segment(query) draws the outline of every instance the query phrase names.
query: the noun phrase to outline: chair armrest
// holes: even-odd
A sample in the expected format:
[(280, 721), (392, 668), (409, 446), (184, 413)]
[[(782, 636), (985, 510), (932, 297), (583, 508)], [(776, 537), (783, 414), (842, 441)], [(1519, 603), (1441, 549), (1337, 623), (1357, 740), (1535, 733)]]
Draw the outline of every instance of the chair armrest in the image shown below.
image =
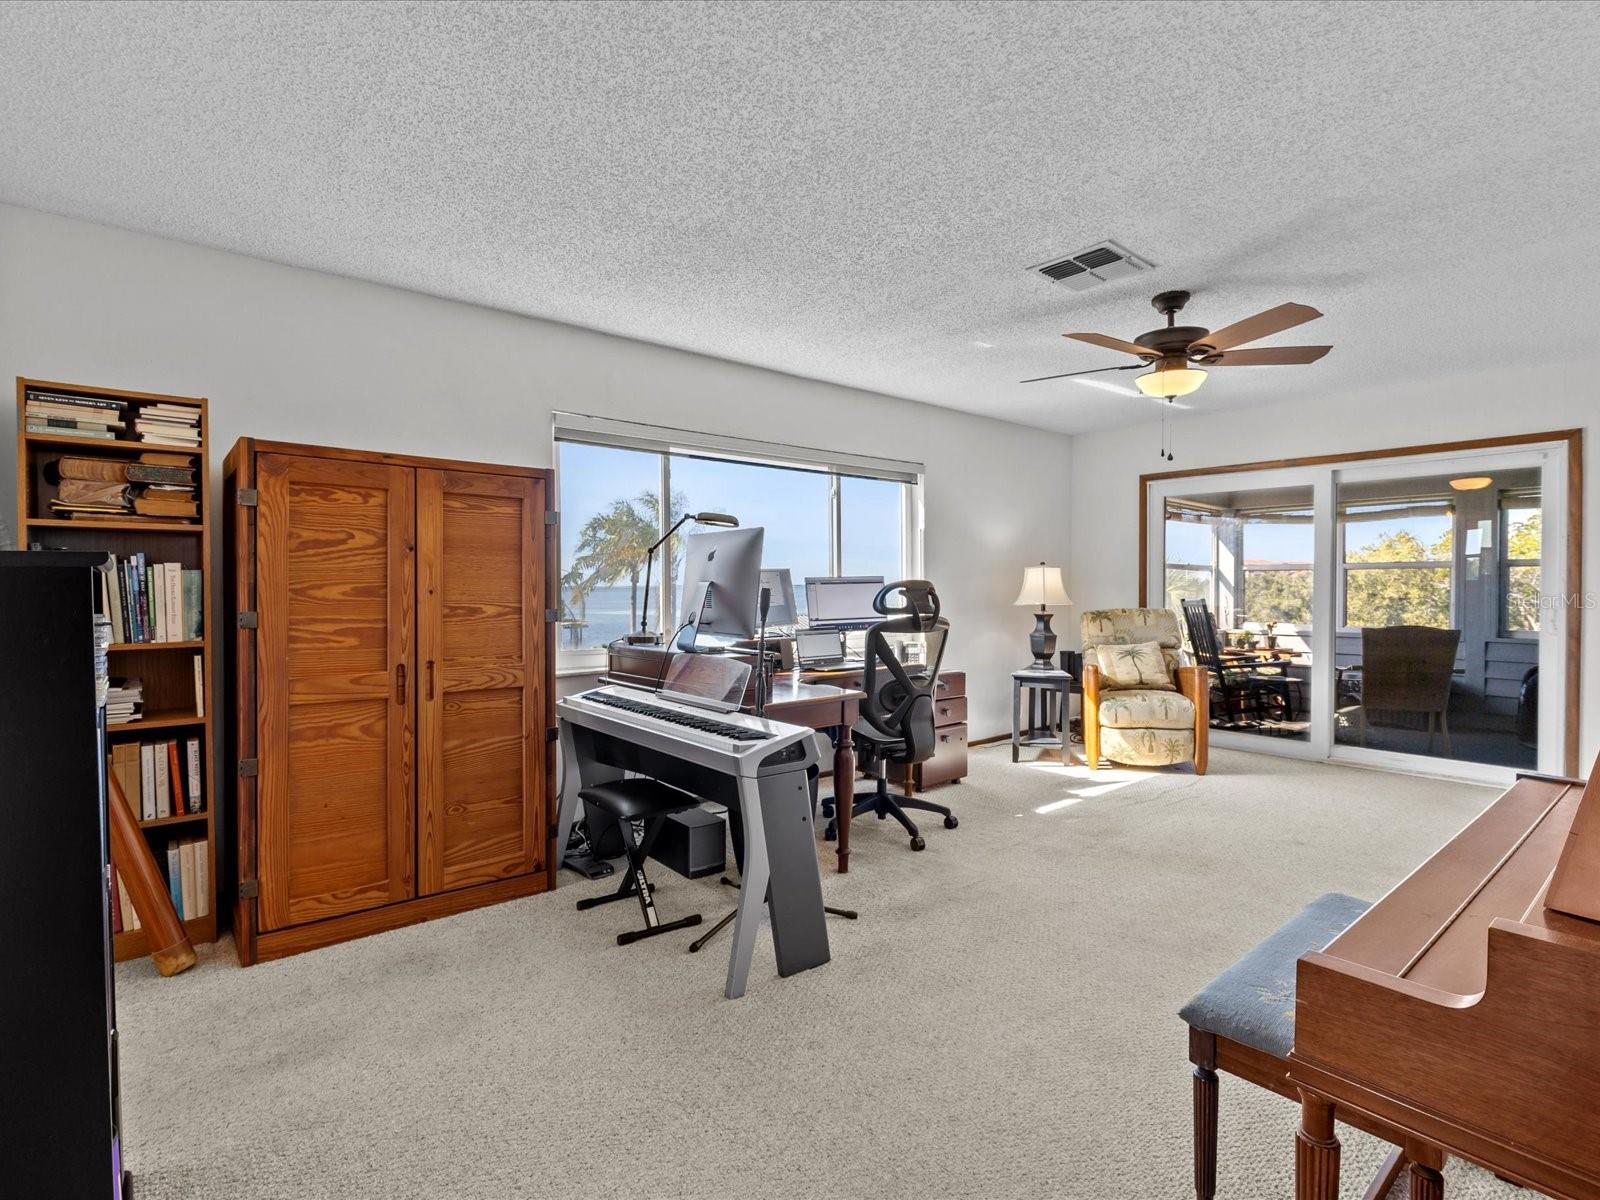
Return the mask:
[(1100, 697), (1101, 675), (1100, 668), (1096, 665), (1085, 662), (1081, 669), (1081, 686), (1083, 703), (1086, 709), (1092, 707), (1097, 707)]

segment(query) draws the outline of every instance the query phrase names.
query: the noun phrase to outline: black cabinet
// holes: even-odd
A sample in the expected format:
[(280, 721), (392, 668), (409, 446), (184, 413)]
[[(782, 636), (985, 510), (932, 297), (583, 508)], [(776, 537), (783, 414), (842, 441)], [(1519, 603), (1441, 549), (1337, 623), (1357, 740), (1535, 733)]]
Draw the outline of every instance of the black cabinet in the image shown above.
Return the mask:
[(5, 1079), (0, 1088), (0, 1194), (39, 1200), (122, 1200), (126, 1181), (121, 1168), (111, 937), (104, 720), (94, 632), (95, 569), (104, 554), (41, 552), (0, 552), (0, 958), (6, 981), (0, 988), (0, 1055)]

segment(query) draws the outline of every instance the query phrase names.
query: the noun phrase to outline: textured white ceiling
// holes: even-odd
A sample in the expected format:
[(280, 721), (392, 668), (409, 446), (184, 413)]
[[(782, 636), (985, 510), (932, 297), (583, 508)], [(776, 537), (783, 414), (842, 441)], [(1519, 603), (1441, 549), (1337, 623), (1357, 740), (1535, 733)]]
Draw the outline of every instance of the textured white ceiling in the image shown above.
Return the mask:
[[(1066, 383), (1017, 385), (1025, 377), (1125, 361), (1058, 336), (1069, 329), (1130, 336), (1159, 323), (1148, 296), (1178, 286), (1196, 292), (1184, 321), (1215, 327), (1287, 299), (1313, 304), (1328, 316), (1276, 342), (1334, 342), (1334, 353), (1312, 367), (1217, 370), (1196, 405), (1211, 410), (1339, 391), (1481, 361), (1503, 365), (1592, 354), (1600, 270), (1600, 7), (1589, 3), (1417, 4), (1326, 4), (365, 4), (9, 4), (0, 9), (0, 199), (1059, 430), (1076, 431), (1149, 419), (1152, 403)], [(1024, 272), (1025, 266), (1109, 236), (1157, 263), (1156, 271), (1079, 296)]]

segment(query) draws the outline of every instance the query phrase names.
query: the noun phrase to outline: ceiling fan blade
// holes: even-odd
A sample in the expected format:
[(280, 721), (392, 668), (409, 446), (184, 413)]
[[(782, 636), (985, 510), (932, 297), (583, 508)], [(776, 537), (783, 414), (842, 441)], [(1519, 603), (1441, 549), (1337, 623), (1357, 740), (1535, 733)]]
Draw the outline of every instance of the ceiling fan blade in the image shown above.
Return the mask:
[(1141, 369), (1145, 364), (1140, 363), (1117, 366), (1098, 368), (1024, 380), (1019, 382), (1028, 383), (1053, 380), (1078, 376), (1109, 372)]
[(1297, 365), (1316, 362), (1331, 350), (1332, 346), (1292, 346), (1243, 349), (1225, 352), (1215, 359), (1200, 359), (1199, 364), (1204, 367), (1221, 366)]
[(1093, 333), (1068, 333), (1062, 335), (1067, 338), (1139, 356), (1143, 359), (1158, 357), (1156, 352), (1132, 342), (1110, 336)]
[(1194, 347), (1204, 346), (1216, 351), (1221, 351), (1283, 331), (1321, 317), (1321, 312), (1309, 306), (1292, 302), (1280, 305), (1210, 333), (1195, 342)]

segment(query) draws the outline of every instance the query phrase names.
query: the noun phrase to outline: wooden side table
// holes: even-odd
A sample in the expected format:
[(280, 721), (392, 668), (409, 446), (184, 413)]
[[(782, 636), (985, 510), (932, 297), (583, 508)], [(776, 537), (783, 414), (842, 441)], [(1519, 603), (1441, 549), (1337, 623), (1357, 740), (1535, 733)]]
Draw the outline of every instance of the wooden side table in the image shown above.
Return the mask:
[[(1013, 689), (1012, 756), (1014, 763), (1019, 761), (1019, 751), (1024, 746), (1062, 749), (1065, 757), (1066, 743), (1066, 722), (1070, 704), (1071, 675), (1067, 671), (1026, 669), (1012, 673)], [(1023, 725), (1022, 706), (1023, 692), (1027, 693), (1027, 725)]]

